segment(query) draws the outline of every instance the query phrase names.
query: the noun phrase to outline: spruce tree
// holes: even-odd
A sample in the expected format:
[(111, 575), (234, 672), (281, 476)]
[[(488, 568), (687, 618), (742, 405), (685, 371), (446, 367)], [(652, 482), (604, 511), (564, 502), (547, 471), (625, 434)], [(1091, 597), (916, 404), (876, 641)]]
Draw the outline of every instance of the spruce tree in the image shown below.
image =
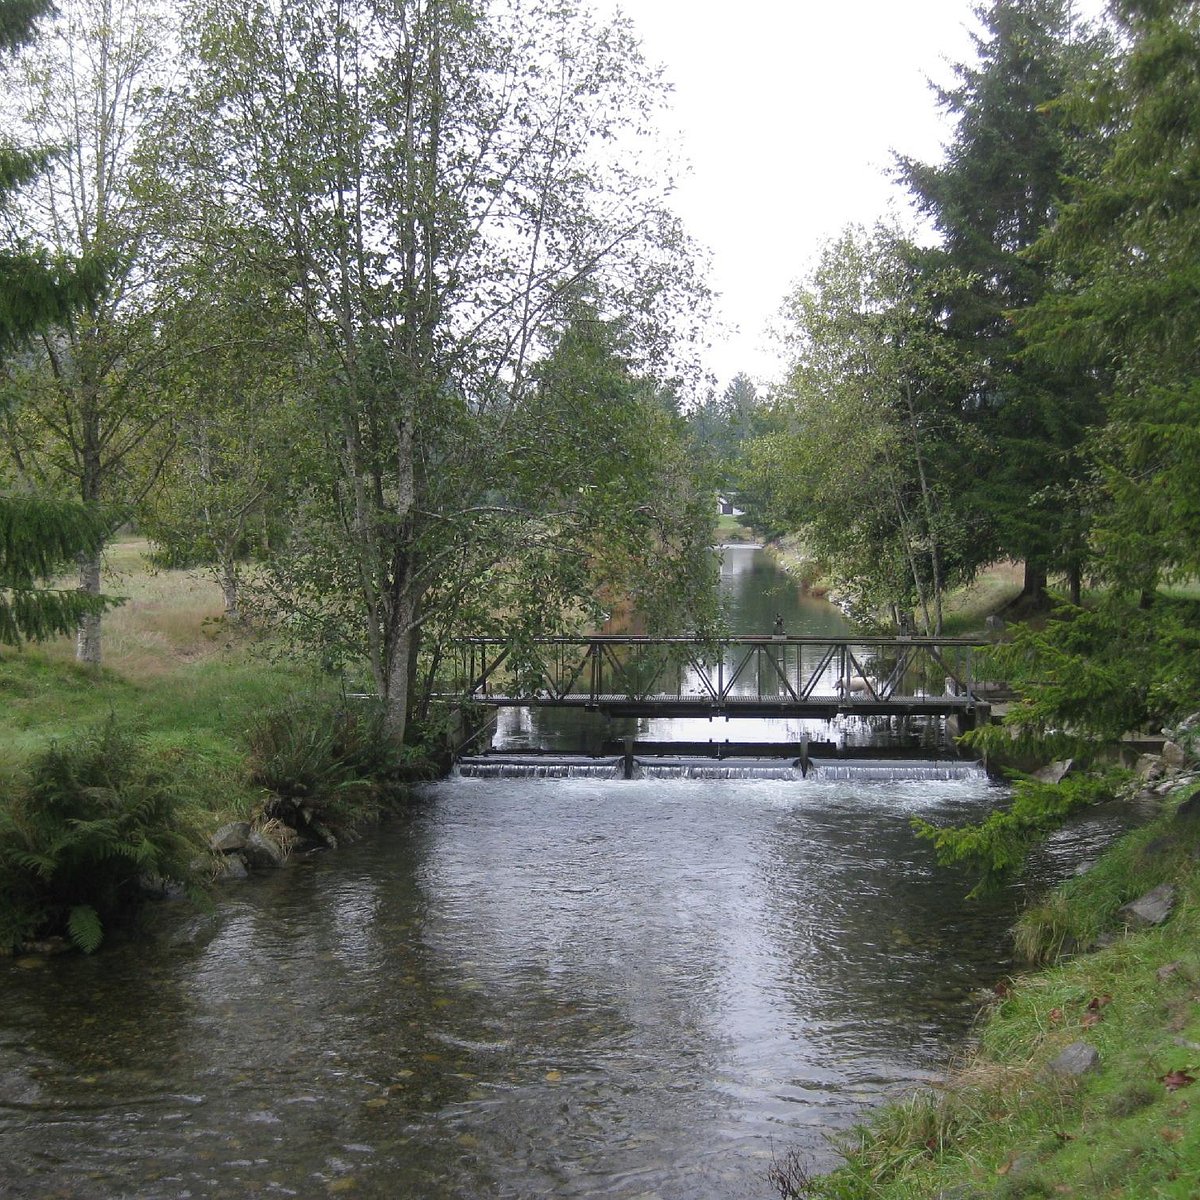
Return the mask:
[(979, 541), (983, 554), (1010, 556), (1026, 562), (1026, 594), (1042, 599), (1048, 569), (1066, 570), (1076, 591), (1083, 562), (1084, 522), (1075, 487), (1082, 469), (1078, 449), (1085, 430), (1100, 416), (1094, 377), (1023, 357), (1012, 317), (1038, 301), (1048, 288), (1049, 268), (1028, 253), (1054, 215), (1063, 191), (1063, 178), (1082, 148), (1062, 127), (1057, 104), (1078, 66), (1092, 51), (1092, 44), (1077, 37), (1066, 0), (1000, 0), (976, 12), (983, 25), (976, 66), (959, 66), (957, 85), (940, 93), (941, 103), (957, 124), (943, 164), (900, 161), (900, 174), (943, 239), (931, 256), (930, 273), (965, 281), (937, 298), (945, 327), (975, 369), (963, 373), (978, 383), (957, 401), (981, 434), (982, 451), (966, 485), (973, 493), (970, 507), (988, 517), (992, 535)]
[[(0, 492), (0, 645), (71, 632), (85, 615), (101, 612), (112, 604), (108, 598), (38, 585), (57, 568), (79, 553), (94, 553), (102, 544), (113, 517), (95, 507)], [(34, 333), (66, 320), (102, 288), (104, 264), (94, 259), (55, 261), (43, 248), (9, 244), (0, 246), (0, 361), (21, 348)], [(11, 54), (32, 39), (35, 22), (51, 8), (47, 0), (0, 0), (0, 54)], [(49, 151), (0, 144), (0, 209), (9, 195), (32, 178), (48, 161)]]

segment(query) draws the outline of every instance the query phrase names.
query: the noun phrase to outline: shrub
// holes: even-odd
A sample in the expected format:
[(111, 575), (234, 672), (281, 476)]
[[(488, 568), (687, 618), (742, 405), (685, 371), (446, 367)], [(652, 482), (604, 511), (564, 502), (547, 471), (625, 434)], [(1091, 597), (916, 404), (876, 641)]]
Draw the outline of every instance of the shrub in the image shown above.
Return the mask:
[(302, 834), (330, 843), (377, 814), (388, 800), (401, 792), (404, 782), (414, 776), (414, 751), (395, 742), (386, 729), (385, 710), (381, 703), (342, 700), (338, 702), (296, 702), (269, 712), (252, 727), (248, 736), (252, 781), (271, 793), (263, 808), (267, 816), (280, 820)]
[(168, 775), (150, 763), (138, 739), (112, 721), (70, 743), (52, 746), (36, 758), (0, 811), (0, 946), (11, 949), (30, 937), (66, 934), (75, 945), (89, 954), (99, 947), (107, 930), (131, 917), (154, 885), (177, 883), (198, 897), (191, 866), (201, 848), (200, 838), (185, 825)]

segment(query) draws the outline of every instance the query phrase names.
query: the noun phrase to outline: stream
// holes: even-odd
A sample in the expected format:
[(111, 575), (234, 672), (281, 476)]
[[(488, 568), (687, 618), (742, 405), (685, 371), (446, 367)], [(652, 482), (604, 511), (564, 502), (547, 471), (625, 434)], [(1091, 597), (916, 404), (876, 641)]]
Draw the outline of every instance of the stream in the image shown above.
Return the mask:
[[(94, 956), (0, 962), (0, 1197), (325, 1197), (594, 1197), (735, 1200), (774, 1195), (765, 1177), (772, 1159), (796, 1147), (818, 1168), (837, 1161), (828, 1138), (882, 1098), (936, 1077), (969, 1031), (982, 994), (1010, 969), (1006, 935), (1021, 894), (1015, 889), (986, 903), (964, 903), (969, 880), (936, 867), (930, 847), (913, 836), (911, 817), (958, 822), (983, 817), (1004, 791), (981, 775), (958, 779), (450, 779), (425, 789), (410, 808), (340, 851), (296, 856), (285, 869), (225, 888), (211, 914), (163, 905), (152, 941), (123, 943)], [(722, 586), (747, 592), (739, 623), (766, 628), (781, 610), (791, 632), (843, 630), (838, 610), (803, 596), (757, 551), (729, 551)], [(1111, 833), (1099, 817), (1056, 838), (1031, 873), (1036, 887), (1066, 875)], [(566, 737), (527, 712), (500, 728), (500, 744)]]

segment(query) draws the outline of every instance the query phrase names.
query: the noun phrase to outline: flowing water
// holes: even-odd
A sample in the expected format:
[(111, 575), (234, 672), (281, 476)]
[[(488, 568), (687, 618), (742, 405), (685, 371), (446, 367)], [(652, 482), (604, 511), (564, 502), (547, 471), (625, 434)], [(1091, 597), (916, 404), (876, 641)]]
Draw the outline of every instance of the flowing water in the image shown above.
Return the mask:
[[(951, 822), (982, 816), (1003, 794), (985, 779), (865, 779), (845, 778), (447, 779), (357, 845), (298, 858), (286, 869), (226, 889), (213, 914), (161, 913), (157, 940), (118, 946), (94, 957), (0, 963), (0, 1196), (41, 1197), (589, 1197), (737, 1200), (773, 1194), (764, 1177), (772, 1157), (798, 1146), (819, 1165), (833, 1161), (826, 1137), (883, 1096), (936, 1074), (970, 1026), (979, 993), (1008, 970), (1005, 933), (1017, 897), (965, 905), (965, 880), (940, 870), (910, 828), (913, 815)], [(1057, 840), (1038, 870), (1046, 881), (1068, 870), (1109, 832), (1099, 820)]]

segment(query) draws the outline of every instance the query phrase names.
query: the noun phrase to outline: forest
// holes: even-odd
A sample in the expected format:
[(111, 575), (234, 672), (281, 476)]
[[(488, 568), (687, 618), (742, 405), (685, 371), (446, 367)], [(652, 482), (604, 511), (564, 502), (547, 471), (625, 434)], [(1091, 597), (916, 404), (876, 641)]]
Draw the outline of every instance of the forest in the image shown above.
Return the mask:
[(936, 96), (954, 128), (941, 163), (896, 159), (893, 169), (934, 237), (920, 237), (893, 220), (844, 231), (786, 300), (782, 320), (789, 363), (786, 377), (761, 400), (744, 378), (697, 409), (695, 418), (725, 448), (724, 477), (756, 525), (777, 532), (798, 530), (860, 616), (932, 635), (942, 632), (946, 596), (1000, 559), (1023, 564), (1023, 593), (1004, 615), (1021, 622), (995, 666), (1021, 687), (1022, 703), (1005, 730), (1069, 746), (1160, 726), (1195, 709), (1200, 688), (1197, 598), (1200, 497), (1200, 338), (1200, 14), (1195, 4), (1117, 1), (1098, 25), (1081, 24), (1069, 2), (1024, 0), (981, 6), (976, 61), (958, 66), (954, 83)]
[(138, 0), (2, 0), (5, 145), (0, 153), (4, 227), (0, 269), (0, 644), (74, 634), (80, 663), (100, 667), (106, 613), (122, 599), (100, 588), (104, 548), (119, 529), (136, 528), (161, 564), (207, 572), (220, 583), (228, 625), (255, 629), (383, 701), (384, 730), (397, 745), (426, 720), (444, 646), (467, 633), (527, 638), (587, 628), (620, 603), (653, 630), (717, 632), (710, 547), (716, 491), (734, 493), (759, 530), (799, 533), (858, 617), (905, 632), (942, 633), (946, 596), (998, 560), (1022, 564), (1025, 584), (993, 666), (1021, 695), (1006, 724), (976, 735), (1081, 756), (1131, 730), (1156, 730), (1189, 714), (1200, 696), (1200, 383), (1200, 11), (1194, 2), (1115, 0), (1099, 23), (1082, 23), (1069, 0), (1000, 0), (977, 9), (976, 55), (936, 97), (952, 130), (941, 162), (894, 161), (921, 223), (846, 229), (783, 303), (785, 374), (761, 396), (747, 377), (706, 395), (702, 361), (708, 298), (701, 252), (674, 215), (655, 122), (670, 100), (662, 72), (643, 57), (633, 24), (538, 0), (196, 0), (170, 7)]

